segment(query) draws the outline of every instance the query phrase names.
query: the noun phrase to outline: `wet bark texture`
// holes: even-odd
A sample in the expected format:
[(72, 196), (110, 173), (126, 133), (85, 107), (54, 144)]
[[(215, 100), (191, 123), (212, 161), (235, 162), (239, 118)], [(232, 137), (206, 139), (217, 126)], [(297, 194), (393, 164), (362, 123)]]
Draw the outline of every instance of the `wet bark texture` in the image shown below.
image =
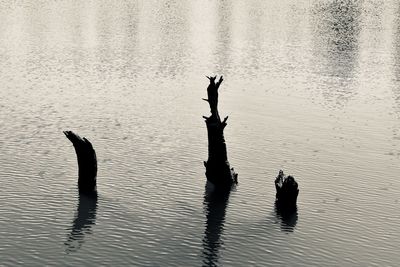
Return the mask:
[(297, 183), (292, 176), (285, 176), (282, 170), (280, 170), (278, 175), (275, 180), (276, 194), (276, 207), (279, 209), (296, 209), (297, 198), (299, 193), (298, 185)]
[(227, 156), (227, 150), (223, 132), (227, 124), (226, 122), (229, 117), (225, 117), (223, 121), (221, 121), (218, 110), (218, 90), (224, 78), (221, 76), (218, 82), (215, 82), (216, 76), (212, 77), (206, 77), (209, 79), (210, 83), (207, 90), (208, 99), (202, 99), (209, 103), (211, 114), (210, 118), (204, 116), (207, 127), (208, 135), (208, 160), (204, 162), (206, 169), (206, 174), (207, 180), (216, 186), (230, 188), (232, 185), (237, 183), (237, 175), (230, 166)]
[(92, 145), (86, 138), (82, 138), (78, 135), (70, 131), (63, 131), (66, 136), (72, 143), (75, 149), (77, 156), (79, 172), (78, 181), (78, 187), (80, 192), (91, 192), (96, 191), (97, 164), (97, 160), (95, 151)]

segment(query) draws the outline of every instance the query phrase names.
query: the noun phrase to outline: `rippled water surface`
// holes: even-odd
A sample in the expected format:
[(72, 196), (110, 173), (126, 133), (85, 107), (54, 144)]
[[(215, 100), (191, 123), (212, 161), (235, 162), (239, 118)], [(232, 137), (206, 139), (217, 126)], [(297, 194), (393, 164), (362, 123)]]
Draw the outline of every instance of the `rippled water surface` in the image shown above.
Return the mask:
[[(393, 266), (400, 262), (400, 5), (397, 1), (370, 0), (200, 1), (8, 1), (2, 0), (0, 15), (0, 266), (82, 265), (185, 266)], [(225, 132), (230, 162), (239, 174), (239, 186), (228, 195), (220, 196), (206, 188), (203, 162), (207, 157), (207, 131), (201, 115), (209, 115), (208, 105), (200, 99), (206, 96), (207, 80), (204, 75), (223, 74), (225, 79), (220, 90), (220, 114), (229, 118)], [(68, 129), (87, 137), (95, 146), (99, 163), (97, 198), (80, 197), (77, 191), (77, 166), (74, 148), (61, 132)], [(295, 176), (300, 186), (297, 214), (281, 214), (274, 209), (275, 190), (273, 182), (280, 168)]]

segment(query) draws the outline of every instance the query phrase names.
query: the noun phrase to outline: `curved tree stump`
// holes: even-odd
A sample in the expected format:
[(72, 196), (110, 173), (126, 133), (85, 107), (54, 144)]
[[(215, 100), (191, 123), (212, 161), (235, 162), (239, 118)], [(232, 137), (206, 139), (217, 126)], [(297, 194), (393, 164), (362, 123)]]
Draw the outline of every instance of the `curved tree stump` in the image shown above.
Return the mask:
[(237, 184), (237, 175), (230, 166), (227, 156), (227, 150), (225, 141), (223, 131), (227, 124), (226, 122), (229, 117), (225, 117), (223, 121), (221, 121), (218, 110), (218, 89), (224, 78), (221, 76), (218, 82), (215, 82), (216, 76), (213, 77), (206, 77), (209, 79), (210, 83), (207, 89), (208, 99), (202, 99), (209, 103), (211, 112), (211, 117), (206, 117), (204, 116), (207, 127), (208, 135), (208, 160), (204, 162), (206, 169), (206, 176), (208, 181), (219, 187), (224, 186), (222, 187), (230, 188), (233, 184)]
[(294, 178), (295, 177), (290, 176), (290, 175), (286, 177), (283, 172), (284, 171), (280, 170), (278, 175), (275, 180), (276, 194), (276, 204), (277, 208), (282, 209), (295, 209), (296, 207), (297, 199), (299, 192), (298, 185)]
[(75, 149), (77, 156), (79, 172), (78, 183), (78, 187), (80, 192), (91, 192), (96, 191), (97, 162), (96, 154), (91, 143), (85, 138), (81, 138), (80, 136), (76, 134), (71, 131), (65, 131), (63, 132), (66, 136), (72, 143)]

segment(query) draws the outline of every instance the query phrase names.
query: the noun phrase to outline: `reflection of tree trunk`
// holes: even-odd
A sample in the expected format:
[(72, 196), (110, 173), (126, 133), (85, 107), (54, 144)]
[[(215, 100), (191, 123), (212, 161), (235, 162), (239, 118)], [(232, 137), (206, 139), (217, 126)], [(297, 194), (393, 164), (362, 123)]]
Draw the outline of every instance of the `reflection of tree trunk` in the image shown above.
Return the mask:
[(72, 224), (72, 229), (69, 235), (67, 240), (64, 244), (66, 245), (66, 253), (78, 251), (77, 250), (81, 247), (84, 242), (84, 237), (86, 233), (91, 233), (91, 227), (95, 224), (97, 207), (97, 201), (98, 197), (96, 192), (90, 194), (79, 194), (79, 201), (77, 209), (74, 220)]
[(211, 116), (209, 117), (205, 117), (208, 134), (208, 161), (203, 163), (205, 164), (207, 180), (217, 186), (229, 187), (236, 183), (237, 183), (237, 176), (232, 167), (231, 169), (227, 157), (227, 150), (225, 141), (223, 131), (227, 124), (226, 122), (229, 117), (225, 117), (223, 121), (221, 121), (218, 110), (218, 89), (223, 80), (222, 75), (217, 83), (215, 82), (216, 76), (214, 77), (208, 77), (210, 82), (210, 83), (207, 89), (208, 99), (203, 99), (210, 104)]
[(209, 183), (205, 190), (204, 199), (204, 207), (206, 214), (206, 228), (203, 240), (203, 251), (202, 255), (203, 259), (203, 266), (217, 266), (219, 257), (219, 249), (222, 243), (221, 238), (223, 231), (225, 219), (225, 215), (229, 197), (230, 190), (219, 191), (218, 188), (209, 188)]
[(290, 209), (283, 207), (277, 202), (275, 202), (275, 211), (276, 217), (280, 220), (281, 224), (281, 227), (282, 231), (289, 232), (293, 232), (294, 229), (297, 223), (298, 217), (297, 206), (295, 206)]
[(84, 192), (88, 192), (95, 191), (96, 189), (97, 164), (97, 160), (95, 151), (92, 145), (86, 138), (82, 138), (76, 134), (71, 131), (64, 131), (64, 133), (69, 140), (71, 141), (74, 146), (77, 156), (78, 163), (79, 173), (78, 183), (79, 191)]

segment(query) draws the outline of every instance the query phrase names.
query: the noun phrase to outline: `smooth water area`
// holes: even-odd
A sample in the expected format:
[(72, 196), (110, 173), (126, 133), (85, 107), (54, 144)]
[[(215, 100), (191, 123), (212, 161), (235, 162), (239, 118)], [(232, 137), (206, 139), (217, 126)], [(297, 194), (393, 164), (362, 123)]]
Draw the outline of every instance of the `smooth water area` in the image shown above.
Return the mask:
[[(400, 4), (396, 1), (371, 0), (177, 1), (8, 1), (2, 0), (0, 13), (0, 265), (137, 266), (396, 266), (400, 261)], [(239, 185), (226, 197), (213, 196), (206, 187), (203, 162), (207, 157), (207, 131), (202, 115), (209, 115), (208, 105), (203, 101), (208, 83), (205, 75), (225, 75), (220, 90), (220, 115), (229, 117), (225, 133), (230, 163), (239, 174)], [(73, 146), (63, 135), (62, 130), (72, 130), (93, 142), (98, 158), (98, 198), (79, 197), (77, 190), (77, 162)], [(300, 188), (297, 212), (286, 217), (274, 210), (275, 190), (273, 182), (280, 169), (295, 176)]]

